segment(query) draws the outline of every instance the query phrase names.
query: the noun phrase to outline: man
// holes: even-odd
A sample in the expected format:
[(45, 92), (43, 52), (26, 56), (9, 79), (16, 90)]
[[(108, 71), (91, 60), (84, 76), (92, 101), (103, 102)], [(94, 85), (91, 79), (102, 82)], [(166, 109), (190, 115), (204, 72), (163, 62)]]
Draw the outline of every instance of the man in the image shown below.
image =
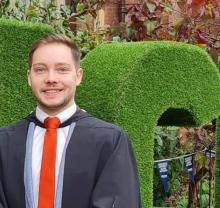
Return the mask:
[(52, 34), (37, 41), (32, 47), (30, 51), (29, 58), (28, 82), (37, 100), (37, 107), (35, 111), (17, 123), (1, 129), (0, 132), (0, 208), (105, 208), (137, 208), (141, 207), (137, 173), (135, 162), (130, 143), (125, 133), (118, 127), (95, 118), (77, 107), (74, 100), (76, 88), (81, 82), (83, 75), (83, 71), (80, 67), (80, 53), (77, 48), (69, 39), (62, 35)]

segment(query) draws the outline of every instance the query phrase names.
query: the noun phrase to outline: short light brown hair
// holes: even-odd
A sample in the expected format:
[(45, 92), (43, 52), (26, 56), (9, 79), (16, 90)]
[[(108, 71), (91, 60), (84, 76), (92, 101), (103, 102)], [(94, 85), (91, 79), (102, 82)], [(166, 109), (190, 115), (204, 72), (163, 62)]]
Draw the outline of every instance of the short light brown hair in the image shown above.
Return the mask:
[(50, 34), (40, 39), (35, 42), (34, 43), (31, 48), (29, 52), (29, 68), (31, 69), (33, 57), (34, 52), (40, 47), (44, 45), (50, 44), (54, 43), (63, 44), (70, 48), (72, 53), (72, 54), (76, 69), (79, 69), (80, 67), (80, 63), (81, 53), (76, 45), (71, 40), (71, 39), (62, 34)]

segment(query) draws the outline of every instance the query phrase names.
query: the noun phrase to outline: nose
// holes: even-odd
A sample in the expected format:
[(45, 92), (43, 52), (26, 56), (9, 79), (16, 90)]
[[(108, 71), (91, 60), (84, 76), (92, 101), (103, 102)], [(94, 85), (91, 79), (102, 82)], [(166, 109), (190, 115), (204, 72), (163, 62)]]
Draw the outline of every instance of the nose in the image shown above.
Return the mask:
[(45, 78), (45, 83), (49, 84), (50, 83), (57, 83), (58, 82), (58, 78), (56, 72), (53, 70), (48, 70), (47, 74)]

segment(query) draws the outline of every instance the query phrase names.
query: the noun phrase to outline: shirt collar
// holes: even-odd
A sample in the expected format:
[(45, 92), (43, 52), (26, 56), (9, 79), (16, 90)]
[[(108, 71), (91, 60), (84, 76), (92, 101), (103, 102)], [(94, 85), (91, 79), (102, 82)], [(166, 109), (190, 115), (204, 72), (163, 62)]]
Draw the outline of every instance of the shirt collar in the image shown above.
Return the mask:
[[(76, 103), (75, 105), (75, 101), (74, 104), (69, 107), (60, 113), (55, 116), (58, 117), (60, 119), (61, 123), (65, 122), (68, 119), (76, 112), (77, 108)], [(50, 116), (37, 106), (36, 109), (36, 115), (37, 119), (43, 123), (44, 121), (47, 117), (52, 117)]]

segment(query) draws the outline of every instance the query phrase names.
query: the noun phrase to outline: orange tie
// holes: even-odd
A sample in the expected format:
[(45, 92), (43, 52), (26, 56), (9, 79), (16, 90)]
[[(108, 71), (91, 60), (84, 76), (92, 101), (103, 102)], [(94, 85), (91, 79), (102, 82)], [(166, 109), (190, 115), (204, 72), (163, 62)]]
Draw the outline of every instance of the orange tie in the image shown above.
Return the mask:
[(47, 129), (45, 134), (44, 141), (43, 153), (42, 158), (41, 171), (40, 178), (39, 191), (38, 208), (54, 208), (55, 186), (56, 157), (57, 141), (57, 129), (60, 124), (60, 120), (56, 117), (52, 117), (54, 118), (46, 118), (44, 122), (46, 129)]

